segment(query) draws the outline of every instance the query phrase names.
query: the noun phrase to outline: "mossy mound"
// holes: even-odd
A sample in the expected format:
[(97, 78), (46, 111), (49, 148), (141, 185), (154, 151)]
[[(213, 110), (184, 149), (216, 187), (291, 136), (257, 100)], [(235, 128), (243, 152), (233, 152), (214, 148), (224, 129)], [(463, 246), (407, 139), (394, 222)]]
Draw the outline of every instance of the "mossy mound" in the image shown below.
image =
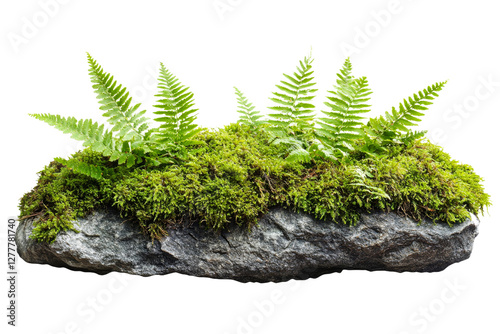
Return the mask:
[(482, 180), (471, 167), (452, 160), (440, 147), (423, 140), (418, 140), (406, 145), (398, 144), (389, 147), (389, 153), (375, 158), (356, 151), (340, 162), (312, 162), (305, 164), (287, 162), (281, 156), (285, 153), (283, 147), (270, 144), (264, 131), (251, 131), (245, 126), (232, 124), (220, 129), (202, 131), (196, 139), (205, 142), (178, 164), (147, 169), (143, 168), (127, 169), (90, 150), (75, 153), (71, 158), (98, 166), (114, 168), (114, 174), (100, 180), (76, 173), (59, 162), (52, 162), (41, 171), (37, 186), (22, 197), (20, 204), (21, 218), (37, 216), (38, 220), (31, 236), (37, 240), (52, 242), (60, 230), (75, 229), (71, 221), (100, 208), (112, 207), (118, 209), (124, 218), (136, 221), (148, 235), (156, 239), (166, 234), (169, 227), (188, 221), (199, 222), (209, 228), (221, 230), (232, 224), (246, 225), (250, 229), (270, 207), (279, 206), (311, 214), (320, 219), (330, 219), (342, 224), (356, 224), (361, 212), (382, 211), (393, 211), (420, 221), (426, 217), (436, 222), (453, 225), (482, 212), (491, 203), (481, 184)]

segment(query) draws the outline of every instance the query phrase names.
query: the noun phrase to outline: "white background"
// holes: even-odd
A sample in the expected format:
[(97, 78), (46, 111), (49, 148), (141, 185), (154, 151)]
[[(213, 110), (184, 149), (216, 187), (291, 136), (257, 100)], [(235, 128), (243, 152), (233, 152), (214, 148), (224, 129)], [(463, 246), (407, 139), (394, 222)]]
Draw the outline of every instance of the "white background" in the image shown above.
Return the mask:
[[(499, 9), (492, 0), (460, 1), (403, 0), (351, 1), (232, 0), (166, 1), (81, 1), (76, 0), (2, 1), (0, 8), (1, 46), (2, 186), (2, 268), (6, 268), (6, 222), (9, 217), (18, 215), (17, 200), (35, 185), (38, 172), (56, 156), (66, 157), (80, 148), (79, 143), (45, 124), (29, 117), (27, 113), (51, 113), (97, 120), (101, 118), (88, 76), (85, 52), (89, 52), (151, 111), (155, 93), (154, 78), (160, 60), (194, 92), (201, 126), (218, 127), (237, 120), (236, 102), (232, 87), (236, 85), (264, 112), (271, 104), (268, 97), (283, 73), (292, 71), (299, 60), (312, 50), (319, 91), (315, 103), (320, 106), (346, 56), (350, 55), (356, 76), (367, 76), (374, 92), (372, 116), (382, 113), (409, 95), (437, 81), (450, 81), (421, 124), (433, 142), (441, 144), (456, 160), (472, 165), (485, 180), (484, 184), (494, 203), (499, 200), (498, 149), (500, 86)], [(493, 205), (481, 220), (480, 231), (470, 260), (451, 266), (443, 272), (430, 274), (350, 271), (301, 282), (256, 284), (173, 275), (146, 278), (123, 275), (99, 275), (19, 262), (18, 328), (6, 326), (7, 283), (0, 284), (2, 329), (8, 327), (8, 333), (307, 333), (500, 333), (498, 301), (500, 297), (498, 260), (499, 208)]]

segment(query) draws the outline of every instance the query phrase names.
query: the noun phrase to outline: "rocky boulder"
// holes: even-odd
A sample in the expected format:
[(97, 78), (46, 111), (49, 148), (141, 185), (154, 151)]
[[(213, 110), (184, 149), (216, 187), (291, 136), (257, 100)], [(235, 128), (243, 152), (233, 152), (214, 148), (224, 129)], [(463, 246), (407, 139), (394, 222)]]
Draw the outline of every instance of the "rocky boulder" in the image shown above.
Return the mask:
[(317, 220), (306, 214), (296, 213), (280, 208), (270, 210), (250, 232), (244, 228), (236, 227), (221, 233), (206, 230), (196, 224), (169, 230), (169, 234), (160, 241), (154, 241), (143, 235), (137, 225), (123, 219), (114, 211), (101, 211), (79, 220), (75, 224), (81, 233), (70, 231), (60, 233), (53, 244), (39, 243), (29, 238), (33, 227), (33, 220), (28, 219), (20, 223), (16, 236), (18, 253), (26, 262), (42, 264), (104, 274), (114, 271), (145, 276), (169, 274), (175, 272), (195, 276), (237, 280), (243, 282), (279, 282), (294, 279), (314, 278), (327, 273), (340, 272), (345, 269), (426, 272), (440, 271), (452, 264), (469, 258), (477, 232), (478, 223), (470, 220), (452, 227), (425, 221), (421, 224), (393, 213), (381, 213), (363, 214), (357, 226), (348, 226)]

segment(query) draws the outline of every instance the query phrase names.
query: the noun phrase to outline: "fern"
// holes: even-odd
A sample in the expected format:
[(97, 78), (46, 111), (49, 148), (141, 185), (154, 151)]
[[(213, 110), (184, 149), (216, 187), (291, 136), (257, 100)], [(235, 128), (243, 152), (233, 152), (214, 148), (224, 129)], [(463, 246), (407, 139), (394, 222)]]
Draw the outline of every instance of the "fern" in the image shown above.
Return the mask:
[[(329, 108), (315, 125), (313, 100), (316, 92), (312, 68), (313, 59), (309, 56), (303, 59), (291, 75), (285, 74), (270, 99), (276, 104), (269, 108), (274, 111), (265, 122), (242, 92), (235, 87), (240, 116), (239, 122), (255, 128), (262, 125), (271, 135), (273, 144), (282, 145), (287, 161), (304, 163), (316, 158), (334, 160), (348, 154), (355, 148), (373, 155), (384, 153), (391, 144), (411, 142), (423, 136), (426, 131), (411, 131), (410, 127), (415, 126), (446, 82), (437, 83), (406, 99), (396, 108), (380, 117), (370, 119), (365, 126), (362, 122), (364, 113), (369, 111), (368, 103), (371, 92), (365, 77), (355, 78), (351, 75), (352, 67), (349, 58), (344, 62), (332, 91), (328, 91), (328, 101), (324, 104)], [(101, 109), (111, 128), (107, 129), (90, 119), (81, 120), (49, 114), (29, 114), (82, 141), (83, 145), (113, 161), (130, 168), (142, 164), (146, 166), (175, 163), (183, 159), (194, 150), (193, 145), (204, 144), (195, 138), (201, 130), (195, 123), (197, 117), (193, 95), (161, 62), (159, 78), (155, 121), (160, 124), (158, 128), (149, 128), (145, 110), (139, 111), (140, 104), (133, 105), (126, 88), (117, 82), (87, 53), (91, 79)], [(62, 162), (75, 171), (98, 179), (112, 175), (113, 171), (69, 160)]]
[(272, 92), (275, 97), (269, 98), (278, 105), (269, 108), (272, 110), (281, 112), (267, 115), (273, 118), (267, 122), (273, 126), (268, 129), (280, 137), (290, 134), (295, 134), (309, 130), (313, 128), (313, 121), (314, 117), (313, 110), (315, 106), (309, 102), (316, 96), (311, 94), (318, 90), (309, 88), (317, 84), (311, 81), (315, 78), (312, 75), (311, 65), (313, 60), (310, 56), (303, 59), (297, 68), (297, 72), (294, 72), (293, 75), (283, 74), (287, 80), (280, 81), (281, 85), (275, 85), (281, 92)]
[(329, 101), (325, 103), (332, 111), (322, 111), (327, 117), (319, 118), (318, 125), (321, 127), (316, 130), (317, 136), (324, 145), (323, 155), (335, 158), (346, 154), (353, 149), (354, 141), (361, 138), (360, 127), (364, 124), (360, 121), (365, 118), (359, 115), (370, 111), (367, 102), (372, 91), (368, 87), (367, 78), (363, 77), (356, 79), (351, 75), (352, 67), (349, 59), (346, 59), (339, 74), (338, 72), (337, 86), (334, 86), (335, 90), (327, 92), (332, 95), (327, 97)]
[(409, 143), (414, 142), (414, 141), (424, 137), (427, 132), (426, 130), (421, 131), (417, 131), (411, 130), (405, 134), (400, 137), (402, 143)]
[(364, 170), (357, 166), (351, 166), (348, 170), (352, 177), (354, 182), (349, 184), (350, 185), (360, 187), (361, 190), (370, 194), (375, 198), (384, 198), (390, 200), (390, 197), (383, 189), (367, 184), (367, 178), (374, 176), (369, 172)]
[(193, 109), (194, 103), (193, 93), (189, 92), (188, 87), (183, 86), (175, 76), (166, 69), (162, 62), (161, 64), (158, 88), (159, 92), (156, 96), (159, 97), (156, 107), (161, 109), (153, 113), (161, 116), (154, 119), (156, 121), (162, 123), (156, 133), (156, 140), (160, 143), (174, 143), (183, 146), (187, 146), (201, 143), (192, 139), (194, 136), (201, 131), (194, 122), (197, 117), (196, 113), (197, 109)]
[(60, 158), (55, 158), (54, 160), (64, 165), (71, 170), (77, 173), (83, 174), (91, 177), (95, 179), (99, 179), (106, 178), (113, 174), (112, 169), (94, 165), (89, 164), (85, 162), (74, 160), (76, 159), (70, 159), (68, 160)]
[(236, 111), (241, 114), (239, 118), (238, 123), (247, 125), (251, 128), (255, 128), (265, 123), (261, 120), (262, 116), (259, 111), (254, 111), (255, 107), (248, 100), (238, 88), (234, 87), (237, 98), (238, 105), (239, 109)]
[(422, 112), (428, 109), (435, 97), (438, 97), (438, 92), (442, 90), (446, 82), (438, 82), (411, 96), (400, 103), (397, 110), (394, 106), (391, 112), (386, 112), (384, 116), (370, 119), (368, 123), (363, 127), (365, 143), (361, 150), (373, 154), (378, 154), (385, 151), (387, 145), (396, 142), (406, 142), (423, 136), (426, 132), (410, 132), (409, 127), (417, 125), (424, 113)]
[(148, 128), (148, 118), (144, 117), (146, 110), (138, 111), (140, 104), (131, 105), (132, 99), (126, 89), (117, 83), (111, 75), (105, 72), (99, 64), (88, 54), (89, 72), (94, 90), (101, 105), (100, 109), (104, 111), (103, 116), (108, 117), (108, 123), (113, 125), (112, 132), (117, 132), (118, 138), (124, 142), (141, 142), (144, 138), (144, 133)]
[(116, 139), (113, 138), (111, 131), (104, 129), (104, 126), (92, 121), (91, 119), (79, 120), (73, 117), (62, 117), (58, 115), (46, 114), (28, 114), (31, 116), (48, 124), (65, 133), (70, 133), (72, 138), (83, 141), (83, 146), (87, 147), (108, 157), (110, 161), (114, 161), (118, 160), (119, 164), (126, 164), (128, 168), (132, 167), (136, 162), (140, 164), (143, 160), (142, 156), (132, 152), (126, 151), (122, 151), (123, 146), (118, 144)]
[[(111, 75), (105, 72), (102, 68), (88, 53), (89, 72), (94, 90), (101, 105), (100, 109), (104, 111), (103, 115), (107, 118), (108, 123), (112, 126), (111, 130), (104, 129), (104, 125), (100, 125), (90, 119), (78, 120), (73, 117), (65, 117), (49, 114), (30, 114), (30, 115), (66, 133), (70, 133), (74, 139), (83, 141), (83, 145), (108, 157), (110, 161), (118, 161), (118, 164), (125, 164), (128, 168), (146, 161), (150, 164), (156, 165), (165, 161), (152, 149), (155, 145), (151, 137), (151, 131), (147, 131), (149, 127), (147, 123), (148, 118), (144, 117), (145, 110), (137, 112), (141, 104), (131, 105), (131, 99), (126, 89), (117, 83)], [(76, 165), (68, 160), (65, 164), (73, 164), (74, 171), (99, 179), (105, 174), (110, 174), (88, 167), (83, 163)]]
[(303, 162), (311, 160), (308, 141), (311, 139), (311, 134), (314, 127), (314, 105), (310, 102), (315, 96), (311, 95), (318, 90), (312, 88), (316, 83), (312, 81), (314, 78), (312, 68), (313, 59), (309, 56), (304, 58), (297, 67), (297, 71), (291, 75), (283, 74), (286, 80), (281, 80), (277, 87), (280, 92), (273, 92), (274, 97), (269, 98), (278, 105), (269, 108), (272, 110), (280, 112), (267, 115), (272, 118), (266, 122), (270, 125), (267, 130), (276, 137), (275, 144), (287, 144), (290, 150), (286, 160)]

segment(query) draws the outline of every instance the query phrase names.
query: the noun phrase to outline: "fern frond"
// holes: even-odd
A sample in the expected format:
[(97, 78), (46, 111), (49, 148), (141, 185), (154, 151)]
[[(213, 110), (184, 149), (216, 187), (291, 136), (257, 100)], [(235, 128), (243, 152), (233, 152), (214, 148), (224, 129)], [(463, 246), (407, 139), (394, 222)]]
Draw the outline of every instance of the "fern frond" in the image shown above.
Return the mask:
[(403, 135), (402, 134), (401, 141), (406, 144), (407, 144), (424, 137), (427, 132), (426, 130), (420, 131), (416, 131), (410, 130), (410, 131)]
[(274, 97), (269, 98), (277, 104), (269, 109), (280, 112), (269, 114), (270, 119), (266, 122), (272, 126), (267, 129), (277, 136), (283, 133), (294, 135), (297, 132), (305, 132), (312, 129), (314, 126), (313, 122), (314, 116), (313, 112), (315, 107), (310, 101), (315, 97), (313, 94), (317, 89), (310, 88), (317, 83), (311, 81), (315, 78), (311, 75), (315, 72), (311, 71), (313, 59), (309, 56), (304, 58), (297, 67), (297, 71), (291, 75), (283, 74), (286, 80), (281, 80), (277, 87), (280, 92), (273, 92)]
[(276, 138), (274, 144), (278, 144), (282, 143), (287, 145), (285, 161), (286, 160), (290, 162), (294, 162), (305, 163), (311, 161), (312, 157), (309, 151), (301, 140), (291, 137), (286, 137), (282, 138)]
[(82, 161), (78, 161), (74, 159), (70, 159), (68, 160), (60, 158), (55, 158), (54, 160), (64, 165), (71, 170), (77, 173), (81, 174), (86, 175), (95, 179), (99, 180), (107, 177), (113, 173), (111, 169), (100, 166), (91, 165), (87, 163)]
[(385, 198), (390, 200), (390, 196), (382, 189), (378, 187), (372, 186), (367, 183), (367, 178), (372, 177), (371, 173), (364, 170), (357, 166), (348, 167), (351, 174), (354, 182), (349, 184), (355, 186), (360, 187), (363, 191), (368, 193), (377, 198)]
[(104, 129), (104, 126), (92, 121), (91, 119), (79, 120), (73, 117), (61, 117), (60, 115), (44, 114), (28, 114), (31, 116), (48, 124), (65, 133), (71, 134), (71, 137), (77, 140), (83, 141), (83, 146), (88, 147), (94, 151), (101, 153), (105, 156), (109, 157), (110, 161), (118, 160), (120, 165), (126, 162), (128, 167), (130, 167), (136, 162), (142, 161), (142, 159), (130, 152), (122, 150), (123, 144), (121, 148), (119, 142), (116, 142), (112, 136), (112, 132)]
[(101, 105), (100, 109), (104, 111), (103, 116), (107, 117), (109, 122), (113, 127), (110, 131), (117, 132), (117, 136), (123, 141), (141, 141), (144, 137), (143, 133), (148, 129), (148, 118), (144, 116), (146, 110), (138, 111), (140, 104), (131, 105), (132, 98), (129, 97), (129, 93), (126, 88), (118, 84), (110, 74), (105, 72), (99, 64), (87, 53), (88, 61), (90, 67), (89, 72), (94, 90)]
[(261, 116), (259, 111), (256, 111), (252, 103), (248, 101), (248, 100), (244, 95), (238, 88), (234, 87), (237, 96), (238, 108), (237, 112), (241, 114), (239, 118), (238, 123), (244, 124), (252, 128), (256, 128), (265, 122), (259, 119), (263, 117)]
[(171, 142), (182, 143), (186, 145), (194, 143), (191, 140), (200, 130), (194, 122), (197, 117), (196, 112), (198, 109), (193, 109), (194, 103), (193, 93), (189, 92), (188, 87), (183, 86), (175, 76), (169, 71), (165, 67), (161, 62), (158, 88), (159, 92), (156, 96), (159, 98), (155, 107), (161, 109), (153, 113), (161, 116), (154, 119), (161, 123), (159, 130), (156, 134), (158, 141), (162, 143)]
[(345, 60), (342, 68), (338, 74), (337, 84), (332, 91), (328, 91), (331, 95), (326, 97), (330, 100), (324, 103), (329, 107), (331, 111), (322, 111), (327, 117), (320, 118), (318, 124), (321, 127), (316, 130), (317, 137), (338, 156), (349, 152), (352, 148), (354, 141), (361, 138), (360, 128), (364, 124), (360, 121), (365, 118), (359, 115), (370, 111), (367, 102), (371, 93), (366, 77), (356, 79), (351, 75), (352, 67), (349, 58)]
[(92, 121), (91, 119), (79, 120), (73, 117), (61, 117), (60, 115), (44, 114), (28, 114), (31, 116), (48, 124), (65, 133), (71, 134), (71, 137), (77, 140), (83, 141), (83, 145), (90, 148), (95, 151), (102, 153), (106, 156), (110, 156), (113, 152), (117, 151), (116, 146), (110, 131), (104, 129), (104, 126)]
[(294, 162), (305, 163), (311, 161), (311, 156), (309, 151), (301, 147), (293, 147), (289, 152), (286, 158), (286, 160), (290, 162)]
[(442, 89), (447, 81), (436, 83), (409, 97), (399, 104), (399, 109), (393, 107), (391, 112), (386, 112), (384, 116), (370, 119), (368, 123), (363, 128), (364, 136), (366, 143), (363, 150), (369, 153), (379, 151), (384, 151), (385, 144), (394, 142), (401, 138), (410, 131), (409, 127), (417, 125), (421, 120), (424, 115), (423, 111), (428, 110), (428, 106), (431, 105), (434, 99)]

